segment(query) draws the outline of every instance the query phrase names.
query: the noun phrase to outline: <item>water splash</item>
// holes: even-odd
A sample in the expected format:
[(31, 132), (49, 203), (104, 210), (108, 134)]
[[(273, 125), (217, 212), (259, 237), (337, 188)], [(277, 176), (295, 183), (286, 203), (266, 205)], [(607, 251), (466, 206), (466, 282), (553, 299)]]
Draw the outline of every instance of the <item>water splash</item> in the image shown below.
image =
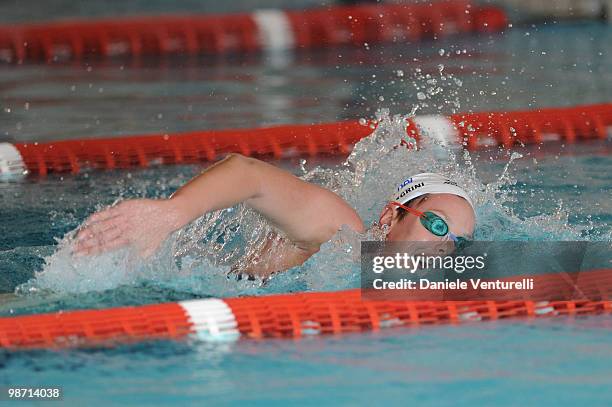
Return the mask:
[[(520, 192), (513, 170), (514, 163), (522, 156), (513, 152), (498, 179), (486, 184), (481, 182), (469, 152), (464, 151), (460, 154), (431, 138), (424, 137), (417, 149), (415, 140), (408, 137), (406, 131), (408, 120), (422, 107), (434, 104), (440, 109), (450, 106), (452, 112), (459, 108), (456, 90), (447, 91), (449, 84), (462, 85), (450, 75), (444, 73), (444, 66), (438, 66), (438, 76), (415, 71), (414, 87), (425, 96), (422, 101), (414, 105), (409, 115), (391, 115), (387, 109), (379, 110), (370, 124), (376, 126), (372, 135), (358, 142), (345, 162), (334, 168), (316, 167), (308, 172), (305, 159), (299, 163), (303, 179), (323, 186), (337, 193), (355, 208), (369, 228), (364, 235), (344, 229), (322, 246), (320, 251), (301, 266), (275, 275), (268, 281), (240, 279), (240, 270), (258, 260), (262, 250), (281, 250), (286, 241), (282, 233), (272, 227), (258, 214), (242, 205), (208, 214), (171, 236), (152, 260), (144, 262), (127, 249), (88, 258), (74, 258), (70, 252), (71, 233), (61, 240), (55, 253), (45, 259), (45, 266), (32, 280), (18, 287), (17, 293), (31, 293), (46, 290), (66, 293), (109, 290), (124, 285), (135, 285), (152, 282), (160, 287), (202, 295), (224, 296), (310, 290), (335, 290), (357, 286), (359, 281), (359, 247), (362, 240), (382, 240), (386, 233), (375, 223), (394, 186), (408, 176), (422, 172), (438, 172), (454, 180), (468, 191), (476, 205), (478, 222), (475, 234), (477, 240), (580, 240), (584, 229), (569, 226), (567, 212), (561, 207), (553, 214), (521, 219), (511, 208)], [(445, 91), (444, 101), (438, 100)]]

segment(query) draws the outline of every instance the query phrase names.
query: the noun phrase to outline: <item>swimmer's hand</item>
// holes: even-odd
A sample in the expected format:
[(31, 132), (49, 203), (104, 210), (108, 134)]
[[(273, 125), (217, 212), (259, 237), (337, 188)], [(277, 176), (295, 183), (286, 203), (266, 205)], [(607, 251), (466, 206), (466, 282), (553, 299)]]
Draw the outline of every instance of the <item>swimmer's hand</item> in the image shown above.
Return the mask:
[(179, 222), (179, 214), (169, 200), (164, 199), (160, 200), (140, 199), (124, 201), (115, 206), (103, 210), (94, 214), (84, 223), (84, 227), (78, 232), (72, 253), (79, 255), (93, 255), (117, 249), (126, 246), (132, 246), (143, 257), (149, 257), (156, 251), (169, 234), (182, 226), (185, 222)]

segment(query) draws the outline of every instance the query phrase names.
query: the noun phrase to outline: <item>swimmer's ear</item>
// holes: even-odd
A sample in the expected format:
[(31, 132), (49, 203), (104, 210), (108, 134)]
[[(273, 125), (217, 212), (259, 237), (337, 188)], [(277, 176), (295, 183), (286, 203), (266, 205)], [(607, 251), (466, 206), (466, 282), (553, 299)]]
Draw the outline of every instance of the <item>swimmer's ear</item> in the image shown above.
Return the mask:
[(393, 206), (389, 204), (387, 204), (383, 209), (381, 212), (379, 219), (379, 225), (384, 225), (391, 226), (391, 225), (395, 211)]

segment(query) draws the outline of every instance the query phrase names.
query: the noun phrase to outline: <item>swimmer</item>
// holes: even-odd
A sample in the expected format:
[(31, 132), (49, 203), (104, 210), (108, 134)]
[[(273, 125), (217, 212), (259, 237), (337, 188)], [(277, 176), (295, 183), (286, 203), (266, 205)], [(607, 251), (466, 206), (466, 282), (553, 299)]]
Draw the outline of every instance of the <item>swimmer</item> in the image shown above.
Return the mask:
[[(74, 252), (78, 255), (93, 255), (131, 245), (144, 257), (150, 257), (169, 235), (205, 214), (242, 203), (258, 212), (283, 233), (289, 243), (283, 246), (282, 255), (262, 253), (258, 264), (245, 271), (248, 275), (262, 277), (300, 265), (319, 250), (321, 245), (329, 240), (345, 225), (360, 233), (365, 231), (364, 225), (354, 208), (332, 191), (305, 181), (288, 172), (262, 161), (237, 154), (231, 154), (192, 179), (167, 199), (139, 199), (127, 200), (92, 215), (85, 223), (76, 238)], [(474, 205), (466, 192), (452, 181), (434, 173), (424, 173), (407, 178), (393, 188), (393, 194), (380, 213), (379, 225), (387, 225), (386, 239), (390, 241), (426, 241), (451, 240), (458, 244), (472, 235), (475, 223)]]

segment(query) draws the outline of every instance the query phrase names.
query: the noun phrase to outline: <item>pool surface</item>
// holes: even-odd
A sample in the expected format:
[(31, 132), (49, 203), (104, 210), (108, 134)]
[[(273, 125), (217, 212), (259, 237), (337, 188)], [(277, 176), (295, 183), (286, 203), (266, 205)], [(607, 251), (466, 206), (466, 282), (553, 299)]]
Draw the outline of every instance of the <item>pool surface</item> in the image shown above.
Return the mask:
[[(7, 140), (34, 141), (203, 129), (244, 128), (283, 123), (312, 123), (373, 116), (378, 109), (387, 108), (393, 114), (522, 109), (608, 102), (612, 93), (612, 56), (605, 44), (612, 42), (612, 27), (595, 23), (518, 27), (500, 35), (464, 36), (441, 41), (241, 57), (146, 60), (136, 64), (128, 60), (93, 61), (75, 64), (0, 66), (0, 137)], [(290, 341), (238, 342), (230, 345), (164, 341), (94, 350), (0, 352), (0, 385), (63, 386), (65, 402), (91, 405), (238, 404), (268, 405), (294, 403), (309, 405), (381, 403), (431, 405), (550, 405), (612, 405), (611, 316), (530, 320), (394, 330), (383, 333)], [(175, 166), (122, 171), (92, 172), (0, 183), (0, 315), (6, 316), (72, 309), (101, 308), (201, 298), (309, 290), (336, 290), (359, 286), (357, 265), (340, 262), (342, 253), (330, 245), (304, 265), (264, 284), (226, 277), (227, 264), (203, 259), (202, 250), (211, 246), (197, 236), (197, 227), (176, 240), (183, 254), (164, 257), (144, 268), (119, 255), (75, 264), (57, 241), (80, 225), (89, 214), (124, 197), (165, 197), (201, 170), (202, 166)], [(480, 194), (479, 239), (611, 240), (612, 229), (611, 143), (601, 141), (577, 145), (516, 148), (523, 158), (510, 159), (510, 152), (486, 151), (472, 154), (468, 162), (459, 154), (457, 171), (473, 166), (480, 184), (496, 183), (507, 165), (509, 181), (500, 182), (500, 190), (515, 201)], [(375, 170), (356, 191), (343, 190), (370, 223), (373, 219), (382, 171), (398, 171), (392, 167)], [(329, 186), (331, 173), (342, 171), (342, 159), (286, 160), (278, 164), (298, 174), (315, 170), (314, 179)], [(24, 20), (20, 7), (3, 5), (5, 22)], [(418, 97), (432, 77), (438, 80), (441, 91), (422, 100)], [(101, 15), (95, 7), (78, 12), (71, 5), (72, 15)], [(131, 1), (124, 7), (136, 13), (144, 5)], [(418, 155), (407, 162), (419, 166)], [(176, 7), (190, 9), (189, 1)], [(222, 215), (231, 220), (236, 211)], [(431, 152), (422, 160), (435, 160)], [(249, 7), (243, 1), (232, 7)]]

